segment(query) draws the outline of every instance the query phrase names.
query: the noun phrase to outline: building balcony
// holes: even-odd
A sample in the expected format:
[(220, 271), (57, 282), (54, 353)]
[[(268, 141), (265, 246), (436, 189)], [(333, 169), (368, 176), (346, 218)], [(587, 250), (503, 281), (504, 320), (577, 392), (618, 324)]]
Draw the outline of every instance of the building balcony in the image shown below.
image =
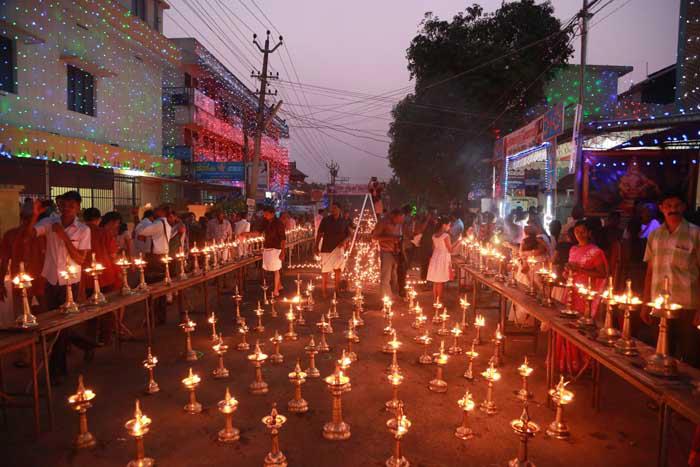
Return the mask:
[(217, 116), (217, 109), (216, 102), (195, 88), (165, 88), (164, 93), (164, 101), (166, 106), (172, 106), (175, 125), (184, 126), (197, 130), (203, 130), (240, 145), (243, 145), (243, 131), (240, 125), (235, 125)]

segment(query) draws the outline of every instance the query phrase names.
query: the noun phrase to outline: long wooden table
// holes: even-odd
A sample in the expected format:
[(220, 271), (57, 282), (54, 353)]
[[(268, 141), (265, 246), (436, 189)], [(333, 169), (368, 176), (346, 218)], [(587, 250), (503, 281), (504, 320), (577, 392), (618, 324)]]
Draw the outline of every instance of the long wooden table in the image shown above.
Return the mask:
[[(151, 345), (153, 337), (152, 303), (154, 299), (170, 294), (179, 295), (178, 306), (182, 312), (182, 290), (202, 285), (204, 289), (204, 302), (205, 312), (209, 310), (207, 287), (208, 282), (236, 271), (245, 271), (246, 267), (262, 261), (262, 254), (255, 254), (226, 263), (202, 273), (180, 280), (175, 277), (169, 285), (162, 282), (149, 284), (149, 290), (124, 296), (117, 292), (106, 294), (107, 303), (100, 305), (83, 305), (80, 312), (68, 315), (59, 310), (54, 310), (37, 315), (38, 326), (27, 330), (0, 331), (0, 356), (29, 347), (32, 355), (32, 364), (35, 424), (37, 435), (40, 430), (40, 402), (37, 375), (39, 371), (36, 356), (36, 341), (41, 343), (45, 379), (47, 406), (49, 414), (49, 429), (53, 427), (54, 415), (49, 363), (51, 348), (46, 337), (52, 334), (59, 334), (62, 330), (73, 327), (110, 313), (117, 313), (133, 305), (144, 302), (145, 306), (146, 337), (147, 345)], [(289, 242), (286, 247), (290, 256), (294, 249), (298, 250), (313, 241), (313, 236)]]
[[(599, 365), (603, 366), (627, 382), (650, 398), (659, 405), (659, 436), (657, 456), (657, 466), (667, 466), (667, 450), (671, 412), (677, 413), (697, 424), (700, 424), (700, 398), (690, 381), (700, 381), (700, 371), (683, 363), (679, 364), (680, 377), (672, 380), (655, 377), (643, 370), (643, 363), (646, 357), (654, 353), (655, 349), (637, 340), (639, 356), (631, 358), (617, 353), (614, 349), (595, 340), (591, 334), (582, 332), (574, 326), (572, 320), (561, 316), (559, 312), (560, 306), (552, 308), (542, 306), (536, 299), (520, 289), (508, 285), (482, 273), (462, 260), (458, 258), (455, 262), (458, 268), (472, 278), (473, 288), (472, 304), (475, 310), (478, 305), (478, 291), (480, 283), (497, 293), (501, 302), (509, 301), (549, 326), (547, 353), (547, 388), (552, 388), (555, 380), (555, 339), (557, 334), (570, 341), (594, 360), (594, 387), (593, 404), (597, 409), (600, 396)], [(501, 303), (499, 319), (504, 330), (506, 318), (505, 313), (506, 307)]]

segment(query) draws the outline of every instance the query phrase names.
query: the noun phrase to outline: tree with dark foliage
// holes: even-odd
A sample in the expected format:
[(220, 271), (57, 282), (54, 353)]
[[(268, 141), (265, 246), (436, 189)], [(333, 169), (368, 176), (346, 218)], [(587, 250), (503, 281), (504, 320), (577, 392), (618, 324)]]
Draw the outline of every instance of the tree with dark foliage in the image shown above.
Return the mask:
[(390, 165), (406, 190), (437, 204), (464, 198), (470, 190), (479, 186), (490, 187), (490, 161), (495, 134), (503, 135), (524, 123), (524, 114), (527, 109), (543, 100), (543, 83), (552, 76), (557, 66), (564, 65), (573, 52), (569, 42), (573, 34), (572, 21), (564, 25), (553, 15), (553, 7), (548, 1), (537, 5), (534, 0), (521, 0), (504, 4), (492, 14), (485, 14), (481, 6), (474, 4), (447, 21), (427, 13), (407, 51), (408, 69), (415, 82), (415, 92), (406, 96), (392, 109), (393, 119), (389, 132), (392, 141), (389, 150)]

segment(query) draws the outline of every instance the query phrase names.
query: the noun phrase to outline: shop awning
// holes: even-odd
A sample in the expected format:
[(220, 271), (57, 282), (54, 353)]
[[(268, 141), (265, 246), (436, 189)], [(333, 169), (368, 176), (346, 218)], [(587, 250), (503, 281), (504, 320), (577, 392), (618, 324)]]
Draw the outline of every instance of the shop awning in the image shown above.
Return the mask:
[(691, 124), (679, 125), (656, 132), (645, 134), (631, 139), (611, 149), (613, 150), (624, 150), (654, 148), (671, 149), (700, 149), (700, 123), (693, 123)]

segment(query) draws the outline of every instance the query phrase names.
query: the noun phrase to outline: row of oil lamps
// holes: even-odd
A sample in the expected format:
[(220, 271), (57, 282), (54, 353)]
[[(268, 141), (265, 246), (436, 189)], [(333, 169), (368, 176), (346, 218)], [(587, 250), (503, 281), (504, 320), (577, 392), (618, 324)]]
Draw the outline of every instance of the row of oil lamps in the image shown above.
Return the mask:
[[(587, 284), (575, 284), (570, 276), (565, 283), (560, 280), (550, 264), (536, 269), (539, 260), (533, 257), (528, 257), (524, 260), (529, 266), (528, 294), (538, 298), (541, 304), (547, 307), (558, 307), (552, 297), (554, 287), (563, 287), (567, 298), (565, 307), (559, 310), (562, 317), (576, 319), (576, 324), (581, 330), (593, 332), (597, 329), (593, 317), (593, 303), (598, 297), (606, 306), (605, 320), (602, 327), (597, 330), (596, 339), (603, 344), (614, 347), (617, 352), (627, 356), (637, 356), (638, 352), (636, 341), (631, 334), (631, 314), (645, 303), (633, 293), (631, 280), (626, 280), (626, 291), (621, 294), (615, 294), (615, 287), (612, 277), (609, 278), (606, 290), (599, 292), (594, 289), (590, 276)], [(663, 377), (675, 377), (678, 373), (678, 362), (669, 352), (668, 320), (679, 319), (682, 307), (671, 300), (669, 278), (665, 277), (662, 291), (655, 300), (645, 305), (651, 308), (651, 315), (659, 319), (659, 330), (655, 352), (646, 359), (644, 370), (651, 374)], [(471, 265), (487, 276), (494, 275), (497, 281), (508, 281), (508, 285), (516, 287), (515, 271), (519, 258), (515, 257), (510, 260), (510, 268), (504, 268), (506, 257), (497, 249), (500, 242), (495, 235), (493, 243), (483, 246), (472, 237), (464, 237), (460, 243), (463, 247), (464, 256)], [(620, 331), (614, 327), (614, 311), (615, 307), (623, 309), (623, 323)], [(585, 301), (586, 305), (582, 314), (573, 309), (574, 297), (575, 293)]]
[[(250, 236), (236, 241), (206, 242), (202, 249), (195, 244), (188, 253), (181, 248), (174, 258), (166, 254), (161, 259), (164, 265), (164, 285), (170, 285), (173, 280), (169, 263), (176, 262), (180, 265), (177, 280), (188, 279), (187, 267), (188, 255), (193, 259), (190, 274), (197, 275), (246, 257), (252, 256), (262, 253), (264, 236)], [(115, 263), (122, 270), (123, 282), (121, 295), (129, 295), (139, 292), (146, 292), (150, 289), (145, 280), (145, 271), (147, 264), (142, 255), (130, 261), (123, 254)], [(17, 319), (17, 326), (25, 330), (38, 326), (37, 318), (31, 312), (28, 296), (28, 291), (34, 279), (25, 270), (24, 262), (20, 262), (18, 273), (12, 280), (14, 287), (20, 291), (23, 312)], [(73, 264), (67, 264), (65, 270), (59, 271), (59, 275), (66, 281), (66, 300), (60, 309), (67, 314), (79, 313), (80, 305), (75, 301), (70, 283), (79, 276), (79, 268)], [(96, 261), (93, 252), (90, 266), (83, 271), (93, 278), (93, 292), (87, 303), (91, 305), (100, 305), (108, 302), (101, 290), (99, 278), (105, 271), (105, 266)], [(296, 239), (306, 238), (313, 234), (313, 230), (305, 227), (299, 227), (286, 231)], [(131, 267), (139, 270), (139, 283), (133, 290), (128, 283), (128, 271)]]

